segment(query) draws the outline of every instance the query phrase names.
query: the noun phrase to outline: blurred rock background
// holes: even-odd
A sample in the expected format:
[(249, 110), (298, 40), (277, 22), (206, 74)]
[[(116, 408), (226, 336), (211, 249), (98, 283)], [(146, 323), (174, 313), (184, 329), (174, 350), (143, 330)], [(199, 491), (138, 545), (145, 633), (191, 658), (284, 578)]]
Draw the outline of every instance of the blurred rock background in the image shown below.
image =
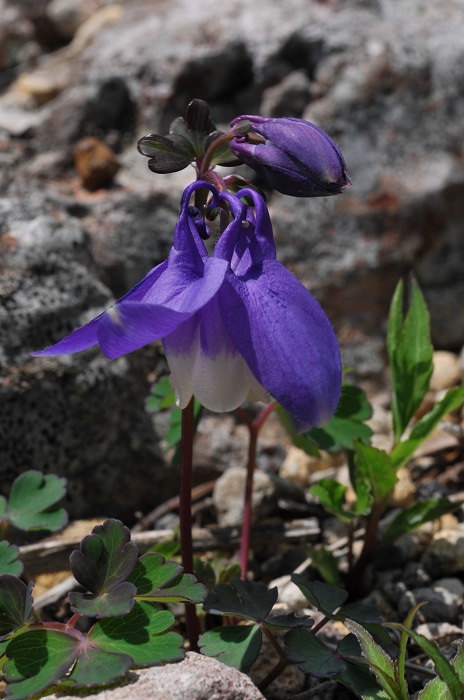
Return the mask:
[(99, 312), (133, 285), (168, 253), (182, 189), (194, 171), (155, 177), (135, 148), (137, 139), (149, 132), (164, 132), (193, 96), (209, 100), (215, 124), (224, 127), (239, 113), (301, 117), (317, 123), (340, 144), (354, 185), (344, 196), (301, 201), (274, 194), (269, 200), (280, 257), (323, 304), (342, 343), (345, 364), (354, 367), (359, 379), (381, 385), (385, 368), (385, 328), (391, 294), (400, 276), (413, 269), (429, 303), (435, 347), (459, 353), (464, 341), (464, 8), (462, 0), (286, 0), (237, 0), (233, 3), (181, 0), (0, 0), (0, 415), (0, 475), (3, 492), (18, 472), (32, 468), (66, 475), (70, 483), (68, 505), (71, 515), (99, 514), (123, 517), (130, 525), (137, 510), (145, 510), (176, 492), (176, 480), (167, 474), (158, 434), (160, 426), (144, 409), (150, 381), (163, 362), (156, 347), (110, 363), (94, 351), (68, 358), (31, 359), (27, 353), (52, 343)]

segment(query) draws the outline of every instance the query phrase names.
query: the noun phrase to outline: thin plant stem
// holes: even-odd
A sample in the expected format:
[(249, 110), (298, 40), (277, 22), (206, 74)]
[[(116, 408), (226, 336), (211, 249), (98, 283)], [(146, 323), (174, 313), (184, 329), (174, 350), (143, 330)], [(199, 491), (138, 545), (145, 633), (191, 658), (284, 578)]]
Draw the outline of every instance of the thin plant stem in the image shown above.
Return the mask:
[(320, 620), (311, 630), (311, 634), (316, 634), (324, 626), (330, 621), (329, 617), (326, 616)]
[(361, 580), (367, 565), (372, 559), (376, 547), (379, 523), (385, 509), (384, 501), (374, 502), (366, 527), (363, 547), (360, 556), (351, 570), (348, 577), (347, 588), (351, 597), (359, 589)]
[(258, 686), (260, 690), (264, 690), (271, 683), (282, 673), (289, 664), (284, 652), (273, 633), (267, 628), (263, 626), (263, 631), (276, 651), (279, 657), (279, 661)]
[(251, 533), (252, 513), (252, 502), (253, 480), (256, 458), (256, 453), (258, 433), (254, 423), (248, 424), (249, 432), (248, 459), (246, 473), (243, 520), (240, 554), (241, 577), (243, 581), (247, 579), (248, 565), (248, 559)]
[[(182, 566), (185, 573), (193, 573), (192, 512), (192, 476), (194, 421), (194, 399), (192, 398), (187, 407), (182, 410), (182, 431), (181, 444), (179, 512), (180, 522), (180, 542)], [(192, 651), (198, 651), (199, 626), (194, 604), (186, 603), (185, 609), (187, 633)]]
[(276, 665), (262, 681), (258, 685), (259, 690), (262, 691), (266, 688), (286, 669), (290, 662), (287, 659), (281, 658)]
[(266, 406), (253, 422), (246, 412), (239, 408), (236, 412), (247, 426), (249, 433), (248, 458), (247, 460), (243, 519), (240, 554), (241, 579), (246, 581), (248, 570), (248, 561), (251, 533), (252, 513), (253, 480), (256, 461), (256, 455), (258, 435), (265, 422), (269, 416), (275, 409), (277, 404), (273, 403)]

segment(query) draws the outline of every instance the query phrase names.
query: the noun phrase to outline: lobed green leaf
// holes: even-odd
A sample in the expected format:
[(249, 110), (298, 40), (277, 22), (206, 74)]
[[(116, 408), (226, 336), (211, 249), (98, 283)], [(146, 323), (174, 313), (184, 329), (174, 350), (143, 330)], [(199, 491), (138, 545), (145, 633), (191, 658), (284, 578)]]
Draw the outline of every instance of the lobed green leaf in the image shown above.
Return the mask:
[(348, 597), (347, 591), (331, 585), (318, 581), (311, 581), (300, 574), (291, 574), (291, 581), (296, 584), (311, 605), (328, 616), (332, 616), (335, 610), (341, 607)]
[(133, 608), (136, 589), (132, 583), (126, 582), (122, 582), (108, 592), (100, 595), (98, 594), (75, 592), (69, 592), (68, 597), (71, 609), (75, 612), (85, 616), (100, 618), (121, 616), (128, 613)]
[(8, 511), (8, 519), (18, 529), (27, 531), (42, 530), (57, 531), (66, 525), (68, 519), (65, 509), (57, 507), (57, 502), (61, 500), (65, 493), (66, 479), (53, 475), (44, 475), (40, 472), (34, 470), (25, 472), (16, 478), (12, 485), (9, 500)]
[(60, 682), (60, 686), (73, 688), (97, 686), (110, 683), (124, 675), (130, 669), (133, 664), (133, 660), (130, 655), (104, 651), (86, 644), (84, 649), (81, 649), (77, 660), (70, 673), (65, 680)]
[(9, 574), (15, 576), (20, 576), (24, 567), (21, 561), (19, 561), (19, 548), (15, 545), (11, 544), (5, 540), (0, 541), (0, 574)]
[(258, 622), (264, 621), (272, 609), (277, 600), (278, 595), (277, 588), (269, 589), (264, 583), (236, 580), (229, 585), (221, 584), (208, 594), (204, 603), (204, 609), (208, 612), (238, 616)]
[(28, 622), (31, 616), (33, 604), (32, 592), (33, 586), (32, 582), (27, 585), (20, 579), (14, 575), (8, 574), (0, 575), (0, 640), (12, 632), (20, 628)]
[(70, 557), (70, 563), (72, 572), (77, 581), (90, 592), (98, 594), (107, 593), (124, 581), (131, 573), (136, 565), (138, 553), (136, 545), (130, 541), (130, 531), (117, 519), (108, 519), (101, 525), (94, 527), (91, 534), (85, 537), (80, 544), (80, 549), (73, 552)]
[(199, 642), (199, 646), (203, 654), (210, 657), (216, 658), (227, 665), (244, 672), (248, 671), (256, 660), (262, 645), (262, 632), (258, 625), (242, 625), (238, 626), (226, 626), (213, 629), (200, 636)]
[(145, 666), (153, 665), (182, 659), (184, 655), (182, 638), (179, 634), (169, 631), (175, 623), (174, 616), (168, 611), (158, 611), (149, 603), (137, 600), (132, 611), (124, 616), (116, 618), (106, 618), (96, 623), (91, 629), (88, 634), (89, 641), (100, 649), (109, 652), (129, 655), (136, 665)]
[(135, 568), (128, 580), (135, 586), (137, 596), (149, 600), (163, 602), (183, 602), (202, 603), (206, 594), (206, 588), (191, 574), (182, 574), (182, 567), (175, 562), (166, 562), (162, 555), (150, 552), (139, 559)]
[(297, 665), (300, 670), (315, 677), (322, 678), (330, 678), (346, 671), (346, 664), (337, 651), (333, 651), (326, 646), (318, 637), (304, 629), (292, 629), (285, 635), (284, 640), (286, 656), (289, 660)]
[(5, 696), (8, 700), (21, 700), (29, 698), (58, 682), (69, 669), (76, 659), (78, 652), (78, 639), (61, 631), (46, 629), (27, 631), (14, 637), (10, 642), (6, 650), (6, 655), (8, 659), (3, 668), (7, 685)]

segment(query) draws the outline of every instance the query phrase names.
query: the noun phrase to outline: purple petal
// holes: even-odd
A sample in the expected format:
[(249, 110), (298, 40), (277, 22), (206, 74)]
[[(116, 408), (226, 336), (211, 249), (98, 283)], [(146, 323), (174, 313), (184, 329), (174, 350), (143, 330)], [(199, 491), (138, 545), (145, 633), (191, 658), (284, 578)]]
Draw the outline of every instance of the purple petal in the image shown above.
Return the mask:
[(95, 346), (98, 342), (97, 335), (98, 324), (102, 316), (99, 316), (77, 330), (76, 330), (62, 340), (48, 348), (41, 351), (31, 353), (32, 356), (52, 356), (77, 353)]
[(187, 317), (192, 315), (205, 305), (218, 291), (224, 280), (228, 265), (227, 261), (209, 257), (204, 264), (202, 273), (200, 276), (195, 268), (189, 265), (188, 262), (170, 263), (165, 271), (143, 297), (143, 302), (147, 304), (161, 305), (181, 313), (186, 313)]
[(304, 287), (277, 261), (264, 261), (261, 274), (254, 278), (240, 279), (229, 273), (219, 295), (224, 324), (234, 344), (243, 356), (258, 381), (293, 417), (300, 430), (323, 424), (333, 415), (339, 400), (341, 388), (341, 365), (339, 349), (335, 334), (326, 316), (319, 305)]
[(213, 299), (223, 283), (227, 267), (227, 261), (212, 258), (207, 260), (204, 269), (204, 276), (198, 277), (191, 268), (173, 265), (169, 266), (140, 302), (126, 301), (117, 303), (115, 307), (100, 318), (98, 329), (98, 341), (103, 352), (108, 358), (113, 359), (129, 353), (150, 343), (168, 336), (178, 329), (180, 325), (192, 317)]
[(165, 307), (141, 302), (122, 302), (99, 318), (97, 335), (99, 344), (103, 353), (110, 359), (115, 359), (136, 350), (169, 334), (190, 316), (186, 313), (181, 313)]
[[(32, 356), (51, 356), (77, 353), (95, 346), (98, 342), (97, 332), (99, 324), (106, 313), (112, 313), (110, 309), (74, 331), (62, 340), (48, 348), (41, 351), (31, 353)], [(135, 287), (122, 297), (119, 303), (127, 300), (138, 301), (145, 295), (147, 291), (168, 266), (166, 261), (151, 270)]]

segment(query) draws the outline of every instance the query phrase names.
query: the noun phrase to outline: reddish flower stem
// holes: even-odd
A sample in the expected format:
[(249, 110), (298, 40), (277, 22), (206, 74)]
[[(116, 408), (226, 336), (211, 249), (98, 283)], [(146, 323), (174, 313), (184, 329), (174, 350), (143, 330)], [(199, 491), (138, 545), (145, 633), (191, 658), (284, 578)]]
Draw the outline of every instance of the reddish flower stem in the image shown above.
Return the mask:
[(248, 563), (248, 559), (250, 543), (252, 518), (252, 501), (253, 479), (256, 457), (256, 452), (258, 433), (254, 423), (248, 424), (249, 432), (248, 461), (247, 460), (243, 519), (240, 554), (241, 576), (242, 581), (247, 579)]
[[(194, 402), (193, 397), (187, 407), (182, 410), (182, 428), (181, 449), (179, 514), (180, 518), (180, 540), (182, 565), (185, 573), (193, 573), (193, 551), (191, 514), (192, 502), (191, 492), (192, 486), (193, 445), (194, 427)], [(185, 609), (187, 632), (191, 651), (198, 651), (199, 626), (194, 604), (186, 604)]]
[(249, 432), (248, 459), (246, 469), (246, 475), (243, 519), (240, 555), (241, 579), (246, 581), (248, 569), (248, 560), (250, 544), (252, 519), (252, 505), (253, 479), (256, 461), (257, 440), (260, 430), (269, 416), (276, 409), (276, 404), (274, 403), (266, 406), (253, 422), (243, 409), (237, 409), (236, 413), (242, 418), (243, 422), (247, 425)]

